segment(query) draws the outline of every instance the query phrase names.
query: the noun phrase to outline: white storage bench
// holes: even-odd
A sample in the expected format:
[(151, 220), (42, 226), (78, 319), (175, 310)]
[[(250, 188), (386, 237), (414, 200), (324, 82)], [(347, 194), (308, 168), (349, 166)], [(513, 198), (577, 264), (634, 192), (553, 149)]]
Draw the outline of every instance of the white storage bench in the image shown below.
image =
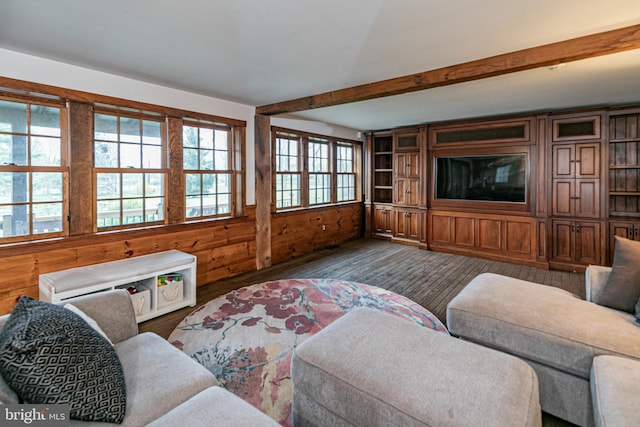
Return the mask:
[[(171, 250), (157, 253), (43, 274), (39, 276), (39, 299), (48, 302), (56, 302), (81, 295), (113, 289), (135, 286), (138, 292), (131, 295), (138, 323), (196, 303), (196, 256), (176, 250)], [(166, 276), (173, 276), (173, 280), (166, 280)]]

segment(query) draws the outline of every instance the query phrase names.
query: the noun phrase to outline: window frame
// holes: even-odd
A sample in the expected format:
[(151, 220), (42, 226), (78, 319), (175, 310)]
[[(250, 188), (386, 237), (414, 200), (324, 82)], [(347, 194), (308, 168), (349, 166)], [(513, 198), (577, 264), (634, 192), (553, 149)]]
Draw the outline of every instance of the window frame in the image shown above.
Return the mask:
[[(92, 169), (93, 179), (93, 192), (94, 212), (93, 227), (95, 232), (101, 232), (158, 226), (167, 224), (168, 194), (168, 170), (167, 161), (168, 147), (166, 122), (162, 116), (107, 108), (94, 108), (93, 112), (94, 128), (92, 142), (94, 153), (96, 149), (96, 142), (118, 143), (117, 167), (96, 166), (96, 159), (94, 154)], [(122, 139), (121, 124), (122, 118), (140, 120), (140, 143), (134, 143), (140, 146), (140, 167), (132, 167), (121, 164), (121, 149), (126, 146), (120, 144), (135, 145)], [(96, 139), (95, 120), (96, 115), (105, 115), (117, 117), (117, 140)], [(100, 214), (98, 207), (102, 201), (119, 201), (120, 205), (119, 223), (114, 225), (99, 226)], [(99, 199), (99, 174), (119, 174), (119, 197)], [(129, 223), (125, 222), (124, 205), (125, 200), (135, 200), (137, 199), (143, 200), (143, 213), (141, 221)], [(129, 197), (124, 196), (124, 176), (135, 174), (142, 174), (143, 191), (141, 196)], [(160, 168), (147, 168), (142, 165), (144, 146), (160, 146)], [(157, 122), (160, 126), (160, 144), (144, 144), (144, 121)], [(162, 175), (162, 193), (158, 195), (146, 196), (146, 178), (150, 175)], [(162, 208), (162, 219), (148, 221), (144, 219), (147, 210), (146, 201), (152, 199), (162, 199), (162, 204), (157, 205), (156, 212)]]
[[(345, 141), (338, 140), (336, 144), (336, 202), (339, 203), (352, 202), (357, 201), (357, 181), (358, 178), (356, 161), (357, 157), (357, 152), (353, 144)], [(339, 155), (340, 149), (342, 147), (349, 147), (351, 150), (351, 171), (349, 172), (341, 171), (339, 165), (340, 161), (347, 161), (341, 159)], [(352, 188), (353, 193), (353, 197), (346, 199), (339, 199), (340, 190), (345, 188)], [(344, 177), (347, 176), (351, 176), (353, 181), (353, 187), (340, 186), (340, 177)]]
[[(234, 167), (236, 163), (235, 154), (236, 143), (232, 126), (195, 120), (184, 119), (181, 128), (182, 168), (184, 195), (183, 197), (184, 207), (183, 213), (185, 222), (209, 220), (214, 219), (232, 217), (237, 208), (236, 204), (237, 184), (238, 186), (237, 172)], [(203, 203), (202, 183), (204, 175), (227, 175), (229, 191), (228, 193), (207, 193), (208, 196), (215, 196), (217, 201), (221, 194), (228, 194), (228, 211), (218, 213), (218, 208), (212, 213), (208, 214), (204, 214)], [(198, 138), (198, 147), (186, 147), (184, 144), (184, 135), (185, 127), (189, 127), (198, 129), (198, 135), (201, 129), (209, 129), (213, 131), (213, 147), (210, 149), (200, 147), (201, 138)], [(187, 190), (188, 180), (188, 175), (199, 175), (201, 190), (198, 195), (200, 198), (200, 215), (189, 216), (188, 198), (197, 194), (189, 194)], [(223, 131), (227, 133), (227, 145), (226, 152), (227, 160), (226, 169), (216, 169), (215, 154), (216, 151), (222, 151), (215, 148), (215, 139), (216, 131)], [(185, 149), (193, 149), (198, 150), (198, 169), (186, 169), (184, 157)], [(202, 169), (200, 160), (202, 151), (212, 151), (214, 169)]]
[[(68, 202), (69, 194), (69, 176), (67, 134), (68, 121), (67, 107), (63, 102), (13, 94), (0, 94), (1, 101), (25, 104), (26, 108), (26, 132), (0, 132), (3, 135), (24, 137), (27, 142), (26, 151), (27, 160), (26, 165), (16, 165), (12, 163), (0, 164), (0, 172), (7, 173), (28, 173), (28, 196), (25, 201), (5, 203), (1, 206), (9, 206), (24, 205), (28, 206), (28, 214), (31, 218), (28, 233), (6, 237), (0, 237), (0, 244), (8, 244), (64, 237), (69, 235), (69, 206)], [(60, 162), (59, 166), (45, 165), (31, 165), (32, 139), (42, 137), (48, 138), (52, 136), (32, 132), (31, 125), (32, 109), (33, 105), (59, 109), (60, 134), (58, 138), (60, 142)], [(39, 173), (59, 173), (61, 177), (61, 191), (60, 200), (51, 200), (39, 202), (34, 200), (33, 175)], [(61, 204), (60, 230), (35, 233), (34, 206), (55, 202)]]
[[(288, 129), (276, 127), (272, 127), (272, 174), (273, 178), (272, 191), (272, 212), (279, 212), (329, 206), (348, 203), (362, 202), (361, 185), (362, 169), (360, 164), (362, 157), (362, 142), (343, 138), (339, 138)], [(295, 206), (278, 206), (278, 192), (279, 176), (289, 175), (292, 174), (300, 175), (300, 203)], [(279, 171), (279, 148), (278, 141), (281, 137), (298, 141), (299, 150), (298, 172)], [(310, 198), (312, 193), (313, 175), (325, 175), (329, 175), (329, 200), (325, 202), (312, 203)], [(309, 162), (315, 157), (309, 153), (311, 144), (326, 144), (328, 148), (328, 172), (318, 172)], [(338, 146), (352, 146), (352, 173), (338, 173), (337, 154)], [(353, 175), (353, 199), (338, 200), (338, 175)]]
[[(301, 138), (294, 134), (278, 133), (274, 138), (273, 164), (274, 178), (273, 202), (277, 209), (286, 210), (300, 208), (304, 205), (302, 193), (303, 184), (304, 160), (304, 145)], [(281, 179), (287, 177), (290, 184), (290, 189), (286, 190), (289, 194), (289, 199), (293, 199), (293, 195), (297, 193), (297, 203), (286, 206), (278, 207), (278, 192), (285, 194), (285, 189), (278, 191), (277, 186), (277, 182)], [(278, 154), (281, 139), (288, 141), (288, 152), (282, 155)], [(283, 157), (288, 158), (286, 170), (280, 170), (279, 166)], [(296, 144), (296, 155), (292, 156), (290, 153), (292, 143)], [(296, 158), (296, 165), (295, 170), (291, 170), (291, 159)], [(297, 179), (297, 188), (293, 188), (292, 183), (295, 176)], [(283, 195), (279, 200), (285, 200)]]

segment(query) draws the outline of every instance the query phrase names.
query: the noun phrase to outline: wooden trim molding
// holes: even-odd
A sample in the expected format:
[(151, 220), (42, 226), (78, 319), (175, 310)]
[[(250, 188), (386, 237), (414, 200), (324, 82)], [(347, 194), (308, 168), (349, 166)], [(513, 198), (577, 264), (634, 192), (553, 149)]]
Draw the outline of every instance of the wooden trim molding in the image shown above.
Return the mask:
[(32, 95), (37, 97), (37, 94), (53, 96), (66, 100), (82, 103), (97, 104), (104, 104), (121, 108), (127, 108), (156, 113), (168, 116), (187, 118), (218, 122), (231, 126), (246, 127), (246, 121), (190, 111), (164, 106), (103, 95), (38, 83), (26, 81), (0, 76), (0, 93), (3, 87), (15, 91), (24, 92), (25, 95)]
[(517, 72), (631, 50), (640, 48), (640, 24), (632, 26), (526, 49), (414, 74), (314, 95), (287, 101), (257, 107), (256, 114), (271, 115), (288, 113), (332, 106), (418, 91)]

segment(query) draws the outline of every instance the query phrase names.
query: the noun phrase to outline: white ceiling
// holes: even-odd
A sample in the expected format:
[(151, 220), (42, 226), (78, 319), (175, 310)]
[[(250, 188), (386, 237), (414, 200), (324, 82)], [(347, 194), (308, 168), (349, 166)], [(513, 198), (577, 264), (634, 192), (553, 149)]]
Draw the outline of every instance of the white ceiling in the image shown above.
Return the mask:
[[(632, 25), (640, 24), (640, 0), (455, 0), (184, 0), (0, 0), (0, 47), (89, 68), (255, 106), (264, 105), (419, 72)], [(571, 63), (555, 71), (540, 69), (386, 98), (296, 113), (300, 117), (360, 129), (380, 129), (444, 120), (586, 106), (640, 103), (640, 49)]]

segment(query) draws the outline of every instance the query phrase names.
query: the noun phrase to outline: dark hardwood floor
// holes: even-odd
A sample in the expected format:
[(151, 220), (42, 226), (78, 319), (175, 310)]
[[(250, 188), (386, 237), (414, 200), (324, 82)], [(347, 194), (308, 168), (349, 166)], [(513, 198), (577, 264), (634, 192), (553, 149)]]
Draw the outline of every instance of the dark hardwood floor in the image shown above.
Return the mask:
[[(543, 284), (562, 288), (584, 298), (584, 274), (545, 270), (524, 266), (419, 249), (386, 241), (369, 239), (352, 241), (339, 247), (318, 251), (260, 271), (256, 271), (205, 285), (197, 288), (197, 306), (235, 289), (256, 283), (287, 278), (333, 278), (375, 285), (400, 294), (424, 306), (446, 324), (445, 314), (447, 304), (475, 276), (484, 272), (491, 272)], [(167, 338), (176, 326), (194, 308), (188, 307), (183, 309), (140, 324), (140, 332), (152, 331)], [(542, 422), (545, 427), (572, 425), (545, 414)]]
[[(244, 274), (198, 287), (197, 292), (197, 305), (201, 305), (214, 298), (241, 287), (266, 281), (290, 278), (333, 278), (375, 285), (400, 294), (424, 306), (445, 323), (446, 304), (475, 276), (484, 272), (491, 272), (565, 289), (584, 298), (584, 274), (545, 270), (524, 266), (425, 250), (380, 240), (367, 239), (353, 241), (336, 248), (321, 250), (269, 268)], [(166, 338), (180, 321), (194, 309), (189, 307), (140, 324), (140, 331), (153, 331)]]

